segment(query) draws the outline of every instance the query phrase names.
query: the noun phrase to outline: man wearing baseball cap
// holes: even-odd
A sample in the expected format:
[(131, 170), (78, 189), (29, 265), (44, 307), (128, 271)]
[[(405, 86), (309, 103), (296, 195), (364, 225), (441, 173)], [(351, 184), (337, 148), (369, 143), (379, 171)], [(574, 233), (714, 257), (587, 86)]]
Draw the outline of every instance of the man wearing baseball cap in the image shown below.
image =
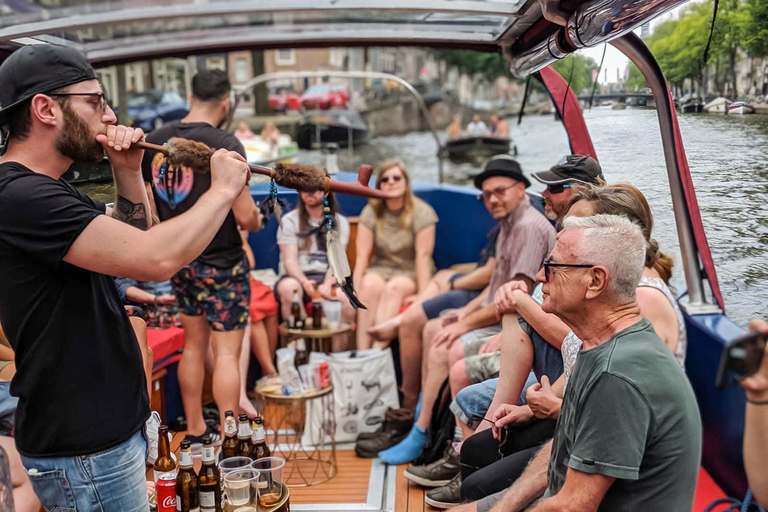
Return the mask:
[[(164, 281), (197, 256), (212, 239), (247, 180), (248, 169), (242, 158), (222, 149), (211, 158), (211, 190), (187, 213), (150, 230), (149, 204), (140, 169), (143, 151), (133, 145), (143, 137), (142, 131), (116, 125), (116, 118), (90, 65), (82, 54), (71, 48), (42, 44), (20, 48), (0, 66), (0, 126), (7, 130), (7, 148), (0, 160), (0, 297), (0, 320), (16, 355), (17, 370), (10, 392), (19, 398), (15, 427), (15, 441), (36, 493), (47, 510), (138, 512), (149, 510), (144, 476), (146, 441), (142, 431), (150, 411), (140, 351), (111, 275), (146, 281)], [(105, 153), (112, 165), (117, 197), (112, 209), (89, 198), (60, 178), (74, 161), (99, 162)]]
[(565, 209), (569, 203), (574, 191), (584, 186), (605, 184), (605, 179), (600, 165), (593, 157), (580, 155), (567, 155), (557, 165), (553, 166), (550, 170), (532, 174), (533, 178), (548, 186), (542, 194), (545, 205), (545, 214), (550, 220), (557, 221), (566, 213)]

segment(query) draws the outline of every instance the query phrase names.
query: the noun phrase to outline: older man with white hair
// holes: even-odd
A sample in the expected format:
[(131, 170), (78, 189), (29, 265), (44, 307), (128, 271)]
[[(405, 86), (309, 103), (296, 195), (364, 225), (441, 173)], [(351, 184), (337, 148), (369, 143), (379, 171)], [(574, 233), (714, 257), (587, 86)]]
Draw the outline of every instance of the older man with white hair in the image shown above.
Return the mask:
[[(494, 512), (514, 512), (524, 510), (544, 492), (545, 496), (532, 511), (626, 511), (647, 510), (675, 512), (692, 509), (701, 451), (701, 423), (693, 391), (683, 371), (646, 319), (641, 316), (634, 294), (644, 267), (645, 241), (639, 227), (622, 216), (597, 215), (592, 217), (566, 219), (555, 248), (536, 278), (543, 283), (543, 309), (560, 317), (584, 343), (565, 393), (554, 439), (541, 450), (522, 475), (493, 508)], [(482, 502), (467, 506), (467, 510), (483, 510)]]

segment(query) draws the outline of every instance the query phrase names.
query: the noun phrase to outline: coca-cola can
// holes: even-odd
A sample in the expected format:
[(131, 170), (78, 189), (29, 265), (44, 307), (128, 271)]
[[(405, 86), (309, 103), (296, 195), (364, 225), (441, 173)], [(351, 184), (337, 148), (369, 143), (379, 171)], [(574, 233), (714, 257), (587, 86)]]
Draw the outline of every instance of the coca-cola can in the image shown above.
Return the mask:
[(321, 362), (318, 366), (317, 373), (318, 371), (318, 379), (319, 387), (322, 389), (326, 388), (331, 385), (331, 382), (329, 366), (327, 362)]
[(158, 480), (156, 486), (156, 492), (157, 496), (156, 500), (158, 512), (176, 512), (176, 479), (170, 475), (162, 475)]

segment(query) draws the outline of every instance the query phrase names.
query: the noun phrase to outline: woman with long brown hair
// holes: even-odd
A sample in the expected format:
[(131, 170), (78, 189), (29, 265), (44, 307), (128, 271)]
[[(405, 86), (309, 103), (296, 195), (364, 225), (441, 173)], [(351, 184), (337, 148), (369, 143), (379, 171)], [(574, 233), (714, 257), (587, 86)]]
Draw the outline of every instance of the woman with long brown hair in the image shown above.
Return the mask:
[(435, 239), (435, 225), (438, 219), (434, 210), (424, 201), (414, 197), (406, 167), (400, 160), (388, 159), (380, 164), (376, 171), (376, 188), (389, 194), (389, 200), (371, 200), (361, 213), (357, 236), (357, 253), (354, 277), (361, 301), (369, 308), (358, 310), (357, 349), (365, 349), (371, 347), (371, 339), (368, 333), (369, 328), (395, 316), (406, 301), (427, 286), (434, 269), (433, 254)]

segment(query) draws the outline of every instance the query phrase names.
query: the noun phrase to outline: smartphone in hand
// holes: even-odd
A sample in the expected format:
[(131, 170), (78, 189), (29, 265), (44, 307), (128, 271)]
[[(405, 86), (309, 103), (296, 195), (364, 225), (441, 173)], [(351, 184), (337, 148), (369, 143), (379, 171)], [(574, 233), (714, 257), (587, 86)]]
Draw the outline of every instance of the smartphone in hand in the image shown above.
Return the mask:
[(754, 332), (730, 341), (725, 347), (722, 353), (715, 385), (720, 389), (724, 389), (732, 382), (731, 375), (739, 379), (751, 376), (757, 372), (761, 365), (768, 339), (768, 333), (760, 332)]

